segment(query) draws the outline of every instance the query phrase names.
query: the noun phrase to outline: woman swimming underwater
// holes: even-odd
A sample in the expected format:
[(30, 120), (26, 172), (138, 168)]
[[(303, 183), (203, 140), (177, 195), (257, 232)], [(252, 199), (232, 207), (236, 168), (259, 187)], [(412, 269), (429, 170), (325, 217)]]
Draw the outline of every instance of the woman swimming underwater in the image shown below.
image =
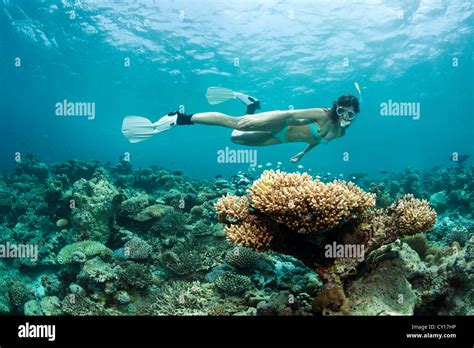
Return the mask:
[(244, 103), (247, 107), (246, 115), (236, 117), (217, 112), (208, 112), (188, 114), (178, 111), (170, 113), (154, 123), (145, 118), (136, 116), (125, 116), (122, 127), (122, 133), (133, 143), (148, 139), (155, 134), (177, 126), (199, 124), (225, 127), (233, 129), (231, 140), (237, 144), (251, 146), (264, 146), (295, 142), (303, 142), (308, 144), (305, 149), (291, 158), (291, 162), (297, 162), (306, 154), (319, 144), (324, 143), (345, 135), (345, 131), (355, 119), (356, 114), (360, 112), (358, 99), (354, 96), (349, 94), (344, 95), (334, 102), (332, 108), (318, 108), (283, 110), (278, 110), (254, 114), (255, 110), (260, 109), (260, 101), (253, 97), (226, 89), (210, 87), (206, 96), (210, 104), (217, 104), (230, 99), (237, 99)]

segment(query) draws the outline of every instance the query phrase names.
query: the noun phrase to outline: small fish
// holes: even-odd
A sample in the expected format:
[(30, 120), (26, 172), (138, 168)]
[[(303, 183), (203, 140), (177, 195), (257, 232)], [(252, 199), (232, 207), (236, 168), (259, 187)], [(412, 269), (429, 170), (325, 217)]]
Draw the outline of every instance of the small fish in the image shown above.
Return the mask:
[(327, 176), (331, 176), (331, 173), (329, 172), (328, 171)]
[(321, 179), (321, 176), (320, 175), (316, 175), (315, 178), (317, 179)]
[(307, 170), (310, 172), (313, 170), (311, 168)]
[(277, 162), (278, 167), (279, 166), (282, 165), (282, 162)]
[(351, 179), (356, 180), (356, 177), (354, 176), (351, 177), (353, 178)]
[(264, 167), (262, 165), (258, 165), (257, 168), (260, 169)]
[(214, 177), (217, 179), (222, 178), (222, 176), (223, 175), (219, 174)]
[(339, 177), (343, 177), (344, 175), (345, 174), (341, 173), (340, 172)]
[(354, 173), (350, 173), (349, 176), (358, 178), (359, 179), (363, 178), (368, 176), (368, 173), (362, 172), (356, 172)]
[(379, 172), (382, 174), (387, 174), (390, 172), (388, 171), (384, 170)]
[(272, 163), (268, 162), (269, 163), (266, 163), (267, 168), (268, 167), (272, 166)]
[(305, 167), (302, 165), (298, 165), (297, 167), (298, 169), (302, 169)]

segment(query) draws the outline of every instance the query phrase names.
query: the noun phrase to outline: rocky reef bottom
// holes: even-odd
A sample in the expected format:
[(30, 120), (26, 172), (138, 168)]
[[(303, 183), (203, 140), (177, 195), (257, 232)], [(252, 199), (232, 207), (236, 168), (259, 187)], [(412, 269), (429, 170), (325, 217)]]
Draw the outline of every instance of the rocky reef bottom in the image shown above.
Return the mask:
[[(387, 173), (382, 179), (374, 180), (362, 173), (347, 176), (354, 185), (322, 175), (315, 179), (307, 174), (291, 177), (300, 187), (311, 187), (314, 193), (289, 187), (278, 173), (263, 174), (259, 179), (253, 172), (239, 173), (229, 179), (194, 180), (179, 173), (156, 167), (134, 169), (129, 162), (121, 161), (115, 165), (74, 160), (46, 165), (33, 155), (27, 155), (0, 178), (0, 315), (210, 315), (217, 316), (240, 315), (473, 315), (474, 264), (473, 169), (462, 166), (440, 167), (424, 171), (411, 168), (399, 173)], [(324, 262), (321, 250), (311, 247), (351, 240), (367, 248), (363, 258), (335, 280), (336, 268), (344, 264)], [(357, 231), (358, 240), (348, 231)], [(282, 238), (291, 232), (291, 239)], [(374, 221), (380, 222), (376, 231)], [(403, 224), (396, 219), (403, 216)], [(395, 214), (403, 210), (405, 215)]]

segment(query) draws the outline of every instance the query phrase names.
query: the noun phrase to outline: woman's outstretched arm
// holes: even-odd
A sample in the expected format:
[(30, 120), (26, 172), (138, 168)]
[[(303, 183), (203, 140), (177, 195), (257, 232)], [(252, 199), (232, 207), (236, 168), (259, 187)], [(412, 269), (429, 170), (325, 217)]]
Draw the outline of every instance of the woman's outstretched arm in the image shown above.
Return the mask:
[(315, 147), (319, 144), (317, 143), (310, 143), (312, 144), (308, 144), (305, 149), (301, 152), (292, 157), (290, 161), (292, 162), (296, 162), (300, 161), (303, 156), (305, 155)]

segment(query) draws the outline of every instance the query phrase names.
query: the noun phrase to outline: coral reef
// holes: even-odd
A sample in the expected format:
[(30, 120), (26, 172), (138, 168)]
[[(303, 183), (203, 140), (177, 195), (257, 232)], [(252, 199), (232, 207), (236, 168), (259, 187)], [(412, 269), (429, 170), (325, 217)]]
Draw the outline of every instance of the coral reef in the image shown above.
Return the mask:
[(296, 173), (290, 174), (278, 171), (267, 171), (249, 188), (249, 198), (242, 197), (224, 196), (215, 205), (220, 221), (226, 225), (227, 238), (231, 242), (259, 250), (271, 249), (292, 255), (314, 268), (322, 262), (318, 258), (318, 249), (329, 242), (341, 240), (346, 244), (363, 243), (369, 250), (393, 241), (399, 237), (429, 230), (435, 225), (436, 214), (426, 200), (419, 200), (408, 194), (401, 197), (386, 209), (375, 209), (375, 195), (367, 193), (350, 182), (336, 181), (325, 184), (318, 179), (313, 180), (310, 175)]
[[(258, 171), (240, 172), (228, 179), (193, 180), (180, 173), (156, 167), (134, 169), (131, 163), (122, 159), (116, 164), (74, 160), (48, 165), (33, 155), (26, 155), (12, 170), (0, 176), (0, 244), (6, 251), (8, 243), (37, 246), (37, 257), (0, 257), (0, 314), (7, 315), (264, 315), (473, 315), (474, 192), (473, 169), (466, 163), (423, 171), (413, 168), (375, 180), (364, 173), (353, 173), (357, 185), (330, 176), (266, 171), (259, 178), (253, 177)], [(327, 256), (327, 247), (358, 246), (363, 254)]]

